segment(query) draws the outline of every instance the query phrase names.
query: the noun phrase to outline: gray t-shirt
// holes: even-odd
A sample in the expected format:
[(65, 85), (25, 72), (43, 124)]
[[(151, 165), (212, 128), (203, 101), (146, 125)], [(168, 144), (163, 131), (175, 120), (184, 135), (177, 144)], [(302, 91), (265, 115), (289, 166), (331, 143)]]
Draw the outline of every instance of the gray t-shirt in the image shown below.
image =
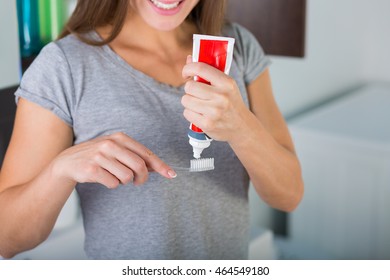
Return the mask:
[[(249, 176), (227, 142), (213, 141), (210, 147), (203, 152), (202, 157), (215, 157), (215, 170), (201, 173), (178, 172), (178, 177), (172, 180), (166, 179), (155, 173), (151, 173), (146, 184), (140, 187), (125, 185), (112, 190), (95, 183), (78, 184), (76, 188), (80, 198), (85, 230), (85, 250), (88, 257), (94, 259), (244, 259), (248, 257), (249, 230), (248, 195)], [(130, 66), (108, 46), (98, 47), (87, 45), (71, 35), (47, 45), (26, 72), (15, 95), (36, 103), (52, 112), (73, 128), (76, 144), (119, 131), (124, 132), (150, 149), (170, 165), (187, 167), (192, 156), (192, 149), (188, 142), (187, 134), (189, 123), (184, 119), (181, 98), (184, 93), (183, 87), (175, 87), (159, 82)], [(235, 23), (225, 27), (224, 35), (236, 38), (233, 64), (229, 74), (236, 80), (244, 101), (248, 105), (246, 86), (268, 67), (270, 62), (253, 36), (244, 28)], [(94, 31), (88, 35), (98, 38)]]

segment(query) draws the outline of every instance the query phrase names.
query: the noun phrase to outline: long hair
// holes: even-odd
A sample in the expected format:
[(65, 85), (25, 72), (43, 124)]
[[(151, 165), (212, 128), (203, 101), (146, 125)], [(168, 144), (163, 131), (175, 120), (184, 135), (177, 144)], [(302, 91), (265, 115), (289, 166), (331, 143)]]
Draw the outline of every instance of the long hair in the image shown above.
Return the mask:
[[(60, 39), (70, 34), (76, 35), (79, 39), (88, 44), (99, 46), (107, 44), (113, 41), (118, 35), (123, 27), (130, 5), (130, 0), (78, 0), (74, 11), (59, 37)], [(200, 0), (196, 7), (195, 7), (187, 18), (195, 23), (202, 34), (215, 35), (220, 35), (224, 22), (225, 18), (226, 0)], [(96, 29), (96, 28), (111, 24), (112, 28), (111, 33), (106, 39), (99, 41), (92, 41), (82, 35)]]

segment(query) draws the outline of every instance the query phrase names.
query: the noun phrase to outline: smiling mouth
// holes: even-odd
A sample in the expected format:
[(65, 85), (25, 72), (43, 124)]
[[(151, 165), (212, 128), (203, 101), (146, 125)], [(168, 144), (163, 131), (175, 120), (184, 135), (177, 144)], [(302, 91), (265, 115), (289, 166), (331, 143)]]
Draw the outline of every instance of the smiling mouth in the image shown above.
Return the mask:
[(158, 8), (166, 10), (171, 10), (177, 8), (179, 5), (183, 0), (171, 3), (165, 3), (155, 0), (148, 0), (151, 2)]

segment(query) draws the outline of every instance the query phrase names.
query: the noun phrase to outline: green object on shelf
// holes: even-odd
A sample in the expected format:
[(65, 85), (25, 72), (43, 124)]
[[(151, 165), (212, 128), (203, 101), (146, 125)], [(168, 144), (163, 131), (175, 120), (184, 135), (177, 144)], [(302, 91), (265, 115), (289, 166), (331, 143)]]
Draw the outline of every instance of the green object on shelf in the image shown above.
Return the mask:
[(44, 45), (51, 41), (56, 40), (59, 35), (60, 34), (65, 23), (67, 11), (63, 0), (38, 0), (39, 12), (40, 36), (41, 40)]
[(41, 43), (44, 45), (48, 43), (52, 40), (51, 34), (51, 30), (50, 1), (52, 0), (38, 0), (39, 14), (39, 27)]
[(65, 23), (66, 13), (66, 8), (64, 4), (65, 0), (51, 0), (51, 4), (50, 8), (51, 12), (51, 18), (52, 36), (52, 40), (58, 39), (57, 38), (61, 32)]

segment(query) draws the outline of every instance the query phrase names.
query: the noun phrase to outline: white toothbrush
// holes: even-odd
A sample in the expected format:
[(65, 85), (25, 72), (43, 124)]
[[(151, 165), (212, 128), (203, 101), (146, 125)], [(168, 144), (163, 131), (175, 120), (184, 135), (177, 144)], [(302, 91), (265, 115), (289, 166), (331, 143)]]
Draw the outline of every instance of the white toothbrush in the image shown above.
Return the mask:
[(203, 158), (199, 159), (196, 159), (190, 160), (190, 168), (180, 167), (171, 166), (174, 170), (179, 171), (197, 172), (201, 172), (205, 171), (214, 170), (214, 158)]

